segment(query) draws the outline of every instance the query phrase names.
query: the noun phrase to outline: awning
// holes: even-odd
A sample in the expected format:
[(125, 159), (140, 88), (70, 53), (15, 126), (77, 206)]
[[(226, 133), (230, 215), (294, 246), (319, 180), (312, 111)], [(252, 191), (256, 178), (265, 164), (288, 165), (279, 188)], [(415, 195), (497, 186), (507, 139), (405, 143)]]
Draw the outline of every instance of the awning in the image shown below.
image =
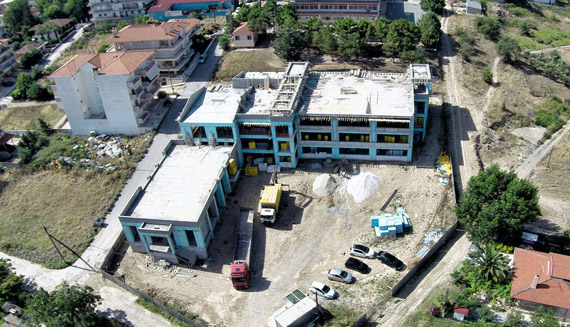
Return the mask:
[(242, 126), (255, 127), (269, 127), (272, 125), (269, 123), (257, 123), (243, 122), (245, 123), (240, 123), (244, 125)]
[(383, 122), (400, 123), (409, 123), (410, 121), (410, 119), (395, 119), (381, 118), (379, 119), (370, 119), (370, 121)]

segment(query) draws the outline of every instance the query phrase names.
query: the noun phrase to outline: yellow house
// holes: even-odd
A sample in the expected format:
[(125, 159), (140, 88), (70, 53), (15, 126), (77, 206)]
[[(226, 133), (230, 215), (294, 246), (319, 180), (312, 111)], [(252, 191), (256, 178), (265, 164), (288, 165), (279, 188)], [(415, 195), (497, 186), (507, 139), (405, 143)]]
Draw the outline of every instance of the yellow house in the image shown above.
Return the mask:
[(232, 34), (233, 41), (236, 48), (241, 48), (254, 47), (258, 36), (256, 32), (252, 31), (248, 28), (248, 22), (243, 22), (240, 26), (235, 29)]

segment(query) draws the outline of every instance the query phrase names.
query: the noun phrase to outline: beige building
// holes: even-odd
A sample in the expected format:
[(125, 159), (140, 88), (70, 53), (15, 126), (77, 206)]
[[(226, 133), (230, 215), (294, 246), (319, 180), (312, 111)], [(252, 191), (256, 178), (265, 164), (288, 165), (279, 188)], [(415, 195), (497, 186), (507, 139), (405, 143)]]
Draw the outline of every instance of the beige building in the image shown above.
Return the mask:
[(236, 48), (243, 48), (254, 47), (257, 40), (258, 34), (255, 32), (250, 30), (247, 22), (243, 22), (242, 24), (233, 31), (232, 36), (233, 41)]
[(159, 68), (162, 76), (180, 76), (188, 75), (194, 68), (190, 64), (195, 51), (191, 48), (192, 42), (191, 38), (199, 28), (199, 19), (185, 19), (172, 19), (161, 24), (149, 24), (129, 25), (117, 32), (107, 40), (107, 43), (113, 43), (118, 51), (155, 51), (154, 58)]
[(17, 64), (17, 62), (12, 49), (8, 43), (8, 39), (2, 39), (0, 42), (0, 80), (10, 73), (14, 69)]
[(152, 0), (89, 0), (88, 6), (90, 7), (90, 13), (93, 17), (92, 20), (95, 24), (99, 24), (105, 21), (113, 21), (122, 20), (133, 21), (136, 16), (144, 15), (154, 1)]
[(87, 135), (92, 131), (99, 133), (134, 135), (146, 132), (152, 128), (145, 127), (145, 122), (149, 117), (153, 97), (160, 87), (158, 80), (159, 70), (153, 59), (153, 51), (135, 51), (131, 52), (112, 52), (96, 54), (84, 54), (76, 56), (48, 77), (56, 83), (52, 87), (59, 110), (65, 113), (74, 134)]

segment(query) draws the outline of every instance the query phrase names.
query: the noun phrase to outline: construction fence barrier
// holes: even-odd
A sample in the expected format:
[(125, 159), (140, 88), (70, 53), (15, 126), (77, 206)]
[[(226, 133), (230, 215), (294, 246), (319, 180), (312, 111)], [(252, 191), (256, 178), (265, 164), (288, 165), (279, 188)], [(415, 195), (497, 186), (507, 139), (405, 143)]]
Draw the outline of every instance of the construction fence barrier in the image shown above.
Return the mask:
[(101, 269), (99, 271), (102, 275), (106, 279), (111, 281), (122, 288), (143, 299), (155, 305), (162, 310), (166, 311), (172, 316), (180, 321), (195, 327), (205, 327), (202, 325), (197, 323), (191, 319), (183, 315), (178, 312), (171, 309), (164, 305), (160, 302), (151, 297), (137, 289), (129, 285), (123, 281), (116, 278), (112, 275), (105, 271)]

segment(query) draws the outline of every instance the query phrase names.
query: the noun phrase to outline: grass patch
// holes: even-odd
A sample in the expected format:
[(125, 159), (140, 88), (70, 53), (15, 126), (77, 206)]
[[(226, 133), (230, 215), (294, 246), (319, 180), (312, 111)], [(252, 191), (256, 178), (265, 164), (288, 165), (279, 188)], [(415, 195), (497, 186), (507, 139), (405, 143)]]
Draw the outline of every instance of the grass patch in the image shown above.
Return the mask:
[(545, 139), (550, 137), (554, 133), (561, 128), (570, 117), (570, 106), (564, 105), (560, 99), (555, 97), (552, 97), (544, 102), (544, 103), (541, 107), (537, 109), (536, 114), (536, 124), (548, 129), (544, 136)]
[(274, 54), (273, 49), (239, 50), (230, 51), (224, 56), (218, 65), (218, 69), (215, 75), (215, 80), (228, 80), (232, 78), (240, 72), (258, 72), (279, 71), (283, 71), (285, 67), (284, 62)]
[(528, 39), (517, 39), (517, 41), (521, 49), (523, 50), (527, 49), (532, 51), (533, 50), (539, 50), (545, 48), (545, 46), (538, 43), (532, 40)]
[(344, 305), (332, 305), (327, 309), (333, 316), (333, 318), (327, 321), (322, 327), (340, 327), (351, 326), (361, 317), (362, 313), (348, 306)]
[(554, 46), (560, 46), (570, 44), (570, 32), (551, 28), (541, 29), (534, 32), (534, 36), (537, 41), (544, 44), (548, 44)]
[[(132, 172), (134, 165), (144, 154), (152, 138), (150, 134), (130, 139), (132, 155), (128, 157), (129, 165), (120, 164), (116, 170), (108, 172), (81, 169), (79, 165), (70, 169), (43, 169), (35, 172), (28, 168), (9, 169), (0, 178), (0, 251), (44, 265), (50, 268), (61, 268), (65, 266), (43, 229), (43, 225), (57, 238), (79, 253), (83, 252), (98, 231), (93, 225), (93, 218), (102, 217), (111, 210), (124, 184)], [(58, 146), (44, 148), (37, 156), (41, 158), (58, 157), (71, 146), (81, 143), (81, 137), (68, 137), (68, 142), (50, 140), (50, 144)], [(61, 249), (67, 262), (73, 262), (77, 259), (69, 250)], [(104, 159), (110, 163), (121, 159)], [(60, 133), (51, 138), (62, 138)]]
[(463, 323), (449, 319), (445, 319), (437, 318), (424, 311), (420, 311), (415, 313), (407, 318), (403, 324), (404, 326), (427, 327), (449, 327), (460, 326), (464, 325)]
[[(143, 298), (139, 297), (135, 300), (135, 303), (154, 313), (163, 317), (170, 322), (178, 326), (186, 327), (190, 327), (192, 326), (179, 320), (173, 316), (168, 312), (155, 305), (155, 304), (148, 301)], [(191, 316), (195, 316), (190, 319), (193, 319), (198, 318), (194, 315)], [(181, 314), (185, 315), (184, 313)]]
[(11, 107), (0, 109), (0, 124), (1, 128), (9, 130), (32, 130), (38, 128), (38, 119), (44, 120), (48, 125), (53, 127), (63, 116), (63, 113), (60, 113), (55, 103), (49, 103), (51, 104)]

